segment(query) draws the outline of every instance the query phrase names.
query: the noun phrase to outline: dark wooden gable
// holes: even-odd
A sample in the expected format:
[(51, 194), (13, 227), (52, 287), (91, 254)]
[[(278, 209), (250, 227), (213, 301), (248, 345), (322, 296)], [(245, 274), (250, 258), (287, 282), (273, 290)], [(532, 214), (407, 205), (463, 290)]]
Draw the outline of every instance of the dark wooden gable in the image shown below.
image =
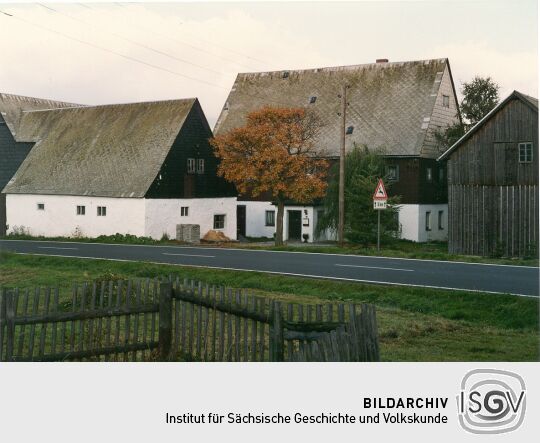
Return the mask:
[[(146, 198), (202, 198), (234, 196), (238, 195), (233, 186), (217, 175), (218, 159), (214, 156), (212, 147), (209, 142), (212, 136), (212, 132), (209, 126), (198, 101), (196, 101), (189, 113), (164, 162), (153, 183), (146, 194)], [(188, 171), (188, 159), (195, 159), (195, 172)], [(204, 160), (204, 173), (197, 172), (198, 160)]]

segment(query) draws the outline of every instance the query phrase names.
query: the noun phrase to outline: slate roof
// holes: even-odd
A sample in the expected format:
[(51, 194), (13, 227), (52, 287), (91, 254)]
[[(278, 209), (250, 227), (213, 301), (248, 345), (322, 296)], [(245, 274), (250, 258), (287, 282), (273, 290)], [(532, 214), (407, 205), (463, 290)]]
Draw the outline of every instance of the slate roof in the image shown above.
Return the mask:
[(482, 127), (484, 123), (490, 119), (494, 115), (512, 99), (519, 99), (527, 105), (534, 111), (538, 112), (538, 99), (519, 92), (515, 90), (497, 105), (479, 121), (466, 133), (459, 139), (446, 151), (437, 159), (438, 161), (446, 159), (450, 154), (473, 135), (476, 131)]
[(14, 137), (17, 135), (17, 128), (22, 111), (37, 110), (52, 109), (70, 107), (79, 107), (84, 105), (81, 105), (51, 100), (4, 93), (0, 93), (0, 112), (4, 120)]
[[(367, 145), (371, 149), (384, 147), (388, 155), (403, 156), (421, 156), (427, 129), (422, 129), (423, 119), (432, 115), (442, 76), (448, 65), (448, 59), (439, 59), (405, 62), (379, 63), (305, 70), (252, 73), (242, 73), (238, 75), (215, 127), (214, 134), (219, 134), (244, 124), (247, 113), (265, 106), (297, 107), (301, 106), (314, 110), (324, 124), (316, 145), (320, 155), (331, 157), (339, 156), (340, 124), (340, 100), (341, 86), (345, 83), (350, 86), (347, 93), (348, 106), (347, 113), (347, 126), (354, 126), (353, 134), (347, 136), (346, 149), (350, 150), (354, 143)], [(310, 103), (310, 97), (316, 97), (315, 103)]]
[(144, 197), (159, 171), (193, 105), (200, 106), (196, 98), (165, 101), (68, 108), (43, 111), (25, 111), (20, 118), (17, 137), (18, 141), (35, 142), (35, 146), (2, 192), (24, 194), (81, 195), (111, 197)]

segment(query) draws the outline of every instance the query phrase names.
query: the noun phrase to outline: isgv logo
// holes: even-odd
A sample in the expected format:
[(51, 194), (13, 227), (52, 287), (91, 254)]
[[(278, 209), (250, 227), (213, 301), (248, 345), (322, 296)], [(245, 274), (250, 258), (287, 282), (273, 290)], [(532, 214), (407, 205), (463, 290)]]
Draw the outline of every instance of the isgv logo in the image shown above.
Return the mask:
[(462, 380), (460, 392), (457, 397), (459, 420), (460, 424), (466, 431), (477, 434), (499, 434), (514, 431), (523, 423), (526, 407), (526, 392), (524, 380), (519, 375), (509, 371), (489, 369), (477, 369), (468, 372)]

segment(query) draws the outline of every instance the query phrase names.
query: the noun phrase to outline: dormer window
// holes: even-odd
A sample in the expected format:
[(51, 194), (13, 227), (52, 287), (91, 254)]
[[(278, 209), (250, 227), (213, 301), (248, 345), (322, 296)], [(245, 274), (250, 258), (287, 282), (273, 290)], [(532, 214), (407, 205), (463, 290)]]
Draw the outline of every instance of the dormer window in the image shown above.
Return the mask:
[(350, 126), (346, 128), (346, 135), (349, 135), (353, 133), (354, 127), (355, 126)]
[(310, 99), (309, 103), (312, 104), (314, 104), (316, 102), (317, 98), (316, 96), (311, 96)]

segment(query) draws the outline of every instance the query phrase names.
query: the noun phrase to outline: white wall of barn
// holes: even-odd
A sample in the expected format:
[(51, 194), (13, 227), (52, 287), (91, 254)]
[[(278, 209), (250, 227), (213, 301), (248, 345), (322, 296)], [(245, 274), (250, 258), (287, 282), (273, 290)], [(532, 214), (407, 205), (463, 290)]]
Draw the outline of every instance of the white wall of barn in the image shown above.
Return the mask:
[[(448, 234), (448, 204), (401, 204), (399, 214), (399, 222), (401, 226), (401, 238), (417, 242), (439, 241), (443, 241), (447, 240)], [(431, 230), (426, 230), (426, 213), (431, 212)], [(442, 211), (442, 230), (439, 226), (439, 211)]]
[[(33, 236), (62, 236), (67, 237), (80, 236), (93, 238), (102, 235), (112, 235), (116, 233), (129, 234), (140, 236), (144, 235), (145, 212), (144, 198), (118, 198), (54, 195), (18, 194), (7, 194), (6, 199), (6, 222), (9, 227), (8, 233), (12, 233), (16, 229), (23, 229)], [(97, 206), (106, 206), (106, 216), (97, 216)], [(85, 206), (84, 215), (77, 215), (77, 206)], [(38, 204), (44, 204), (44, 210), (38, 209)]]
[(245, 205), (246, 207), (246, 237), (266, 237), (272, 239), (276, 230), (276, 226), (266, 226), (266, 211), (275, 211), (275, 219), (277, 223), (277, 207), (270, 202), (250, 201), (242, 201), (238, 202), (238, 206)]
[[(231, 239), (236, 239), (237, 226), (236, 215), (237, 197), (225, 197), (223, 198), (172, 199), (147, 199), (144, 201), (145, 207), (145, 226), (144, 235), (157, 239), (161, 239), (165, 232), (171, 239), (176, 238), (176, 224), (196, 224), (200, 225), (200, 229), (201, 239), (210, 230), (214, 229), (214, 215), (225, 214), (225, 225), (223, 229), (216, 229)], [(188, 207), (188, 216), (182, 216), (181, 207)]]

